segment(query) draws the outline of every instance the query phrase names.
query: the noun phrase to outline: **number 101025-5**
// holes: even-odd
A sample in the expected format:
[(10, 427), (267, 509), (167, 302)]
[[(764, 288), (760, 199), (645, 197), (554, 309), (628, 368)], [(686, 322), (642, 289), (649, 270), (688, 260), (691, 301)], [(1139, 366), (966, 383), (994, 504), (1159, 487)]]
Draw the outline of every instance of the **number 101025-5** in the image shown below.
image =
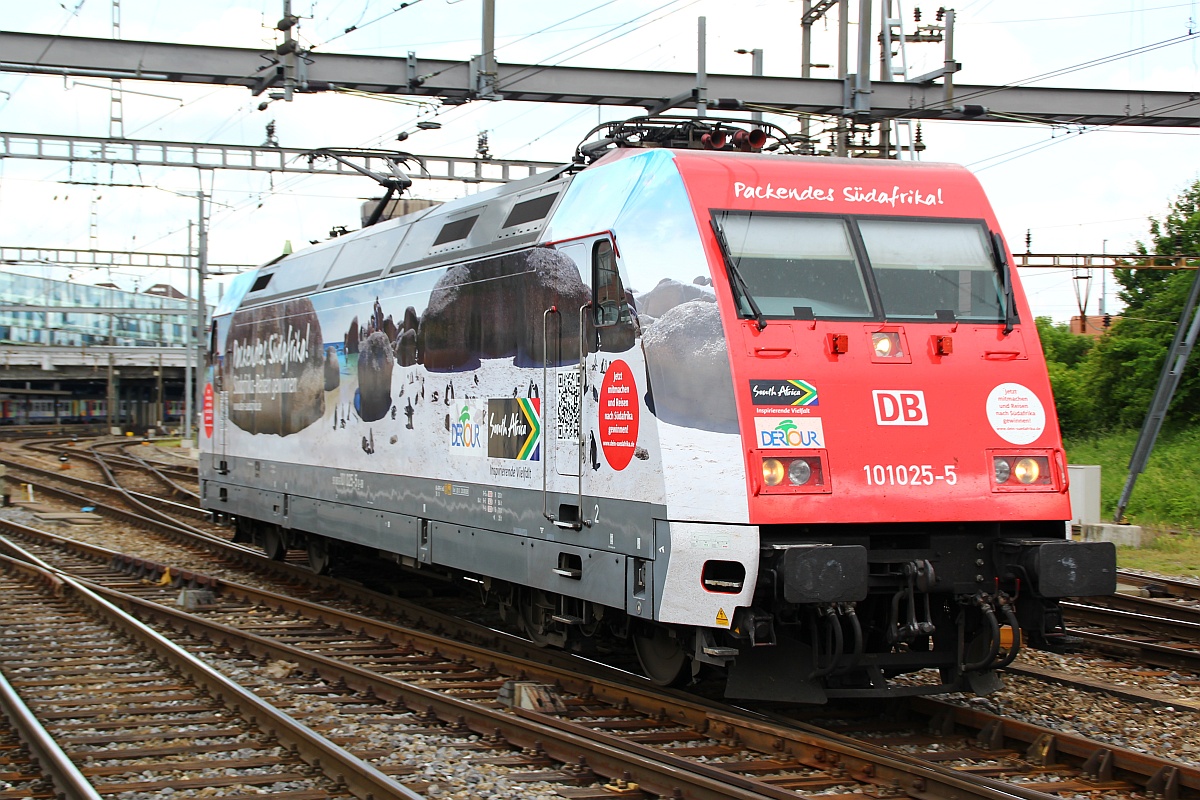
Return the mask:
[(940, 474), (935, 473), (933, 465), (876, 464), (863, 466), (868, 486), (909, 486), (932, 485), (943, 480), (948, 485), (957, 484), (956, 465), (942, 465)]

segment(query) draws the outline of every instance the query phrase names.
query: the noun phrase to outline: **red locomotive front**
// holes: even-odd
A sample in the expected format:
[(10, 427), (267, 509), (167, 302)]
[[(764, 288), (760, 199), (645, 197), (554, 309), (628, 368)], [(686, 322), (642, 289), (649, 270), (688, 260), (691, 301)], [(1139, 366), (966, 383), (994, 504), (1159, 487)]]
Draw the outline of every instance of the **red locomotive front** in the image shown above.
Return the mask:
[(745, 650), (731, 669), (730, 694), (759, 695), (758, 686), (778, 680), (780, 658), (808, 663), (834, 694), (871, 694), (897, 672), (933, 666), (950, 682), (964, 677), (980, 692), (991, 687), (1001, 657), (999, 626), (1023, 627), (1044, 643), (1063, 632), (1052, 597), (1105, 592), (1111, 579), (1109, 548), (1078, 548), (1063, 540), (1063, 520), (1069, 519), (1068, 478), (1046, 367), (1033, 319), (984, 193), (974, 177), (958, 166), (691, 152), (675, 158), (705, 242), (728, 348), (739, 429), (745, 448), (749, 522), (759, 526), (761, 553), (754, 608), (740, 609), (731, 633), (772, 647), (769, 658)]

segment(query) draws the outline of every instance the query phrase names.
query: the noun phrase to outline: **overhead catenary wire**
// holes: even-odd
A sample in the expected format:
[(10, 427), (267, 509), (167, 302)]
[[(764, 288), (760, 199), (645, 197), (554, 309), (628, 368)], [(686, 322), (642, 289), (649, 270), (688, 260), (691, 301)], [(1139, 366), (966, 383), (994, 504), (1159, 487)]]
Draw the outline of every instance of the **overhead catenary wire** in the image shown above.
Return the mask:
[[(508, 76), (502, 83), (498, 83), (497, 90), (502, 92), (507, 88), (529, 79), (553, 66), (558, 66), (573, 58), (576, 58), (595, 49), (628, 35), (639, 28), (633, 27), (569, 56), (553, 64), (543, 63), (556, 58), (592, 40), (584, 41), (548, 57), (535, 65), (531, 65)], [(610, 29), (607, 33), (613, 33), (623, 27), (630, 26), (646, 17), (682, 0), (669, 0), (670, 1)], [(652, 24), (696, 4), (701, 0), (691, 0), (680, 7), (667, 12), (646, 24)], [(597, 39), (606, 34), (599, 34), (591, 39)]]
[[(1155, 51), (1160, 49), (1195, 40), (1200, 37), (1200, 32), (1191, 31), (1179, 36), (1071, 65), (998, 86), (985, 88), (963, 94), (956, 94), (953, 100), (936, 102), (920, 110), (924, 111), (945, 109), (1007, 90), (1026, 87), (1042, 81)], [(896, 114), (890, 118), (897, 119), (910, 118), (912, 113)]]
[[(326, 40), (322, 46), (327, 44), (353, 32), (360, 30), (388, 18), (401, 11), (416, 5), (423, 0), (409, 0), (408, 2), (404, 2), (390, 11), (383, 14), (367, 22), (360, 25), (353, 25), (346, 28), (343, 32), (332, 37)], [(313, 45), (314, 50), (318, 45)]]
[[(956, 19), (956, 25), (1001, 25), (1038, 23), (1101, 17), (1136, 14), (1140, 15), (1151, 12), (1194, 6), (1194, 2), (1189, 2), (1144, 8), (1115, 11), (1075, 14), (1063, 16), (1007, 20), (1003, 19), (993, 20), (961, 21)], [(971, 3), (959, 12), (960, 14), (971, 8)]]
[[(978, 171), (989, 169), (1071, 139), (1071, 136), (1062, 136), (1038, 143), (1030, 144), (966, 165)], [(1120, 120), (1106, 125), (1082, 126), (1077, 130), (1073, 131), (1075, 137), (1085, 134), (1107, 130), (1120, 124)], [(1183, 103), (1178, 103), (1151, 110), (1151, 113), (1160, 113), (1200, 103), (1200, 96), (1196, 100)], [(1128, 116), (1123, 120), (1133, 120), (1139, 118), (1145, 114)], [(988, 164), (987, 162), (1011, 154), (1011, 157)], [(987, 166), (977, 166), (985, 163)]]

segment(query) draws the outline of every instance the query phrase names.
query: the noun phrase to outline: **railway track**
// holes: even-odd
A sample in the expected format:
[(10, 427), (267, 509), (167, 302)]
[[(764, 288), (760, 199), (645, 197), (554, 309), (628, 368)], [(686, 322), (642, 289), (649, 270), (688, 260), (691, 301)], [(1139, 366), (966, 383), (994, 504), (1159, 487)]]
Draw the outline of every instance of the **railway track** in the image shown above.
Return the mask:
[[(972, 720), (970, 710), (951, 712), (936, 706), (925, 709), (915, 702), (909, 711), (919, 722), (906, 721), (912, 729), (908, 734), (894, 734), (887, 738), (889, 746), (912, 750), (917, 740), (930, 737), (929, 728), (938, 730), (943, 737), (938, 749), (928, 750), (919, 758), (950, 763), (946, 753), (957, 753), (960, 760), (986, 774), (1024, 775), (1024, 782), (1041, 786), (1036, 777), (1045, 776), (1043, 783), (1058, 785), (1058, 793), (1107, 791), (1136, 793), (1137, 787), (1148, 788), (1168, 798), (1186, 796), (1195, 790), (1195, 777), (1185, 769), (1182, 774), (1169, 765), (1152, 760), (1135, 766), (1136, 755), (1090, 742), (1026, 726), (1015, 721)], [(768, 769), (767, 761), (794, 767), (780, 758), (762, 758), (764, 752), (778, 756), (775, 751), (738, 751), (744, 745), (741, 732), (729, 737), (718, 736), (700, 745), (686, 738), (676, 744), (694, 755), (737, 763), (740, 758), (759, 770)], [(659, 730), (609, 709), (595, 719), (585, 720), (585, 724), (596, 723), (603, 730), (610, 726), (640, 732), (655, 731), (669, 735), (670, 729)], [(458, 666), (432, 665), (422, 673), (469, 674), (460, 654)], [(1064, 755), (1075, 762), (1073, 774), (1063, 775), (1055, 761)], [(706, 736), (711, 726), (707, 721), (703, 726), (694, 726), (689, 737), (702, 730)], [(567, 706), (577, 705), (579, 695), (567, 693)], [(664, 723), (662, 708), (650, 722)], [(158, 568), (144, 562), (136, 569), (153, 571)], [(352, 629), (343, 624), (344, 631), (334, 627), (335, 634), (341, 636)], [(532, 659), (552, 655), (544, 651), (534, 651)], [(566, 687), (561, 676), (545, 679)], [(879, 732), (866, 725), (863, 730), (878, 738)], [(465, 685), (460, 691), (469, 696), (473, 690)], [(537, 682), (536, 676), (526, 672), (524, 676)], [(1086, 753), (1085, 757), (1074, 758), (1071, 754)], [(369, 612), (372, 619), (378, 617), (378, 611)], [(446, 628), (454, 622), (437, 622)], [(947, 732), (952, 729), (957, 732), (957, 739)], [(286, 628), (284, 621), (273, 624)], [(433, 652), (442, 655), (435, 644)]]
[[(418, 796), (353, 757), (325, 737), (295, 721), (182, 650), (74, 580), (32, 564), (5, 557), (0, 562), (0, 667), (29, 709), (35, 714), (78, 771), (71, 779), (93, 788), (85, 796), (120, 796), (126, 793), (169, 794), (211, 787), (235, 787), (299, 800), (374, 796), (412, 799)], [(65, 794), (71, 787), (55, 785)]]
[(1070, 626), (1070, 635), (1103, 652), (1133, 657), (1147, 664), (1200, 672), (1200, 585), (1186, 581), (1151, 577), (1122, 572), (1119, 576), (1121, 590), (1110, 596), (1086, 598), (1061, 604)]
[(79, 800), (91, 800), (95, 795), (89, 794), (90, 786), (8, 681), (0, 673), (0, 775), (0, 798), (52, 798), (60, 790)]
[[(507, 710), (500, 697), (512, 681), (546, 687), (547, 668), (530, 661), (515, 661), (443, 638), (425, 636), (278, 595), (222, 584), (191, 615), (169, 605), (180, 590), (156, 580), (142, 581), (121, 570), (98, 566), (89, 558), (71, 569), (109, 587), (96, 590), (174, 633), (173, 637), (211, 658), (240, 663), (239, 678), (298, 715), (320, 713), (326, 727), (363, 733), (338, 737), (352, 751), (363, 752), (364, 742), (378, 742), (378, 731), (370, 730), (374, 716), (439, 737), (458, 737), (458, 749), (520, 773), (506, 780), (597, 784), (592, 792), (570, 792), (571, 797), (619, 795), (712, 798), (795, 797), (796, 788), (845, 788), (848, 793), (900, 781), (949, 782), (956, 796), (999, 798), (996, 790), (880, 751), (868, 760), (858, 748), (837, 740), (789, 733), (790, 744), (806, 751), (792, 754), (784, 743), (761, 750), (762, 744), (735, 742), (735, 730), (708, 720), (706, 711), (692, 703), (646, 709), (635, 706), (658, 703), (662, 697), (615, 684), (593, 682), (561, 669), (552, 674), (571, 685), (554, 691), (575, 709), (571, 723), (536, 710)], [(726, 751), (737, 758), (718, 766), (696, 757)], [(262, 662), (286, 666), (264, 685)], [(739, 736), (761, 740), (769, 734), (746, 727)], [(38, 549), (51, 556), (62, 547), (49, 542)], [(707, 735), (694, 729), (699, 721), (715, 728)], [(685, 712), (694, 719), (671, 717)]]
[[(709, 707), (652, 690), (590, 679), (568, 669), (550, 670), (529, 660), (510, 661), (491, 651), (475, 652), (450, 639), (422, 640), (411, 631), (383, 624), (374, 616), (338, 616), (332, 609), (307, 606), (294, 598), (257, 594), (245, 587), (218, 584), (211, 607), (184, 626), (191, 637), (228, 640), (240, 629), (245, 651), (262, 658), (294, 664), (357, 697), (400, 698), (408, 708), (431, 708), (442, 721), (462, 720), (477, 735), (484, 735), (498, 724), (479, 710), (497, 707), (508, 682), (558, 687), (547, 695), (563, 704), (559, 714), (518, 708), (504, 715), (534, 723), (545, 753), (562, 768), (579, 762), (549, 737), (584, 738), (637, 755), (630, 764), (658, 757), (680, 770), (696, 760), (725, 785), (768, 786), (772, 790), (759, 796), (794, 797), (797, 790), (831, 790), (858, 781), (858, 791), (878, 792), (882, 786), (921, 796), (961, 795), (967, 788), (944, 784), (952, 770), (931, 770), (952, 752), (967, 770), (1022, 777), (1040, 788), (1025, 797), (1044, 796), (1047, 785), (1058, 783), (1063, 793), (1104, 790), (1113, 796), (1134, 794), (1146, 787), (1177, 787), (1163, 796), (1186, 796), (1197, 789), (1196, 771), (1152, 759), (1139, 762), (1124, 751), (1004, 721), (973, 721), (978, 712), (946, 706), (915, 728), (910, 738), (889, 743), (909, 751), (922, 738), (928, 747), (905, 755), (903, 768), (896, 766), (896, 754), (787, 719), (777, 723), (761, 715), (746, 716), (726, 707)], [(163, 568), (141, 563), (138, 568), (151, 584), (137, 584), (140, 612), (158, 619), (179, 589), (151, 586)], [(608, 769), (608, 780), (630, 773), (633, 782), (655, 787), (657, 778), (623, 767)], [(530, 748), (528, 739), (504, 733), (511, 747)], [(129, 583), (129, 574), (120, 570), (106, 580)], [(590, 769), (599, 773), (594, 756), (583, 756)], [(885, 761), (866, 759), (873, 747)], [(161, 594), (156, 604), (146, 597), (151, 591)], [(1083, 758), (1074, 754), (1089, 746), (1091, 755)], [(91, 561), (90, 578), (100, 571)]]
[[(223, 529), (208, 522), (209, 514), (199, 506), (161, 498), (153, 495), (133, 491), (105, 482), (93, 481), (71, 472), (43, 467), (7, 458), (0, 458), (0, 462), (8, 468), (11, 480), (20, 483), (26, 483), (42, 490), (56, 492), (66, 501), (67, 496), (55, 487), (70, 487), (73, 498), (93, 503), (103, 499), (119, 503), (129, 508), (141, 518), (150, 517), (159, 522), (199, 531), (198, 522), (211, 535), (223, 534)], [(181, 518), (191, 520), (185, 523)]]
[[(86, 466), (100, 482), (142, 497), (156, 497), (164, 493), (172, 500), (198, 506), (200, 498), (197, 489), (198, 474), (196, 470), (153, 463), (138, 453), (139, 445), (130, 445), (122, 440), (86, 442), (63, 440), (23, 442), (22, 448), (59, 463), (60, 469), (72, 466)], [(137, 484), (136, 488), (124, 485), (118, 474), (129, 476), (131, 472)], [(120, 452), (110, 453), (104, 451), (115, 447)]]

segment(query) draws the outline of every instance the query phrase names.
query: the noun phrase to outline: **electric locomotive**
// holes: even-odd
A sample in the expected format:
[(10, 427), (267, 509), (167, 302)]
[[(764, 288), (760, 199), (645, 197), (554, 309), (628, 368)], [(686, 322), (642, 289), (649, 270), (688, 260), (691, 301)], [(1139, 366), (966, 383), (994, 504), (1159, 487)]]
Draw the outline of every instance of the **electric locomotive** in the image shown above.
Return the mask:
[(201, 481), (204, 506), (275, 558), (302, 547), (318, 572), (353, 552), (469, 579), (538, 643), (584, 650), (601, 635), (631, 641), (647, 675), (660, 684), (688, 679), (707, 664), (726, 670), (728, 696), (801, 701), (990, 689), (1025, 637), (1048, 643), (1064, 633), (1057, 598), (1113, 591), (1116, 553), (1110, 544), (1069, 541), (1068, 474), (1038, 333), (992, 211), (975, 177), (956, 165), (783, 155), (789, 139), (771, 129), (712, 119), (641, 118), (603, 126), (570, 165), (330, 240), (241, 276), (213, 314), (201, 439)]

